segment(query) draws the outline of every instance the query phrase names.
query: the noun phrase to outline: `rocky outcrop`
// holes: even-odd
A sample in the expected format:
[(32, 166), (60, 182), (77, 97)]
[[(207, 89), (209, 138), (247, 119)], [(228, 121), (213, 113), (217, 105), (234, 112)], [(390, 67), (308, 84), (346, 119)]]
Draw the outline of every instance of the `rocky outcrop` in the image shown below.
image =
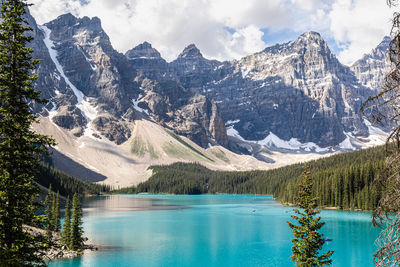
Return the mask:
[(109, 140), (114, 142), (119, 145), (123, 143), (129, 139), (131, 135), (131, 132), (129, 128), (126, 124), (126, 123), (120, 121), (110, 116), (100, 116), (93, 120), (93, 125), (95, 130), (99, 132), (102, 136), (104, 136)]
[(86, 125), (86, 120), (83, 116), (79, 109), (78, 110), (75, 106), (69, 105), (65, 106), (61, 106), (58, 111), (57, 114), (52, 117), (52, 121), (57, 125), (61, 127), (69, 130), (73, 130), (74, 135), (78, 136), (78, 137), (82, 135), (83, 133), (83, 125)]
[(163, 125), (173, 130), (177, 133), (188, 137), (195, 142), (203, 147), (207, 147), (209, 143), (227, 145), (227, 140), (226, 129), (216, 104), (203, 95), (195, 94), (181, 86), (176, 82), (172, 81), (164, 82), (158, 82), (153, 80), (145, 79), (142, 82), (141, 88), (146, 95), (141, 100), (146, 106), (155, 119)]
[[(45, 252), (43, 256), (43, 260), (47, 262), (48, 261), (65, 258), (73, 258), (78, 257), (83, 255), (86, 250), (98, 251), (98, 247), (91, 244), (87, 244), (88, 238), (84, 238), (84, 245), (82, 250), (78, 251), (69, 250), (61, 241), (61, 234), (58, 232), (52, 232), (52, 239), (53, 245), (50, 249)], [(23, 227), (26, 232), (33, 236), (46, 236), (46, 231), (37, 227), (24, 225)]]

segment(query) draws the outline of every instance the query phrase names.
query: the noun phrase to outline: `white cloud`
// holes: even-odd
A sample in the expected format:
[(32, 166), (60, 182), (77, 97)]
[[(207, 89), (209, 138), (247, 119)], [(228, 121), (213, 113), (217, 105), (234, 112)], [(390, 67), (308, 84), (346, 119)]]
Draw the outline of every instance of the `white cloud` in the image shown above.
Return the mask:
[(257, 27), (262, 28), (267, 26), (278, 27), (283, 27), (289, 25), (291, 10), (286, 5), (287, 1), (281, 0), (270, 1), (258, 0), (213, 0), (215, 1), (210, 0), (207, 8), (211, 19), (213, 19), (231, 28), (242, 28), (251, 24)]
[(364, 53), (368, 53), (373, 48), (377, 46), (382, 40), (383, 36), (388, 35), (390, 31), (391, 23), (391, 18), (393, 11), (386, 5), (385, 1), (379, 0), (338, 0), (333, 5), (329, 17), (331, 21), (330, 26), (330, 30), (339, 47), (343, 49), (338, 56), (342, 63), (351, 64), (358, 59), (361, 58)]
[(333, 37), (344, 50), (339, 56), (346, 63), (359, 58), (362, 53), (367, 52), (375, 46), (387, 31), (389, 26), (390, 13), (383, 0), (352, 0), (328, 0), (324, 1), (316, 0), (276, 0), (272, 1), (258, 0), (106, 0), (29, 0), (35, 4), (31, 9), (34, 16), (41, 24), (49, 21), (66, 12), (79, 16), (99, 17), (114, 46), (118, 51), (123, 52), (145, 41), (149, 42), (168, 60), (173, 60), (189, 43), (195, 43), (207, 58), (226, 59), (238, 58), (261, 50), (268, 45), (263, 40), (268, 40), (268, 36), (263, 36), (263, 28), (274, 33), (284, 30), (300, 33), (312, 30), (322, 32), (324, 36)]
[(51, 1), (47, 0), (33, 0), (27, 2), (35, 4), (29, 8), (30, 9), (38, 23), (42, 24), (49, 21), (54, 19), (58, 16), (67, 12), (70, 12), (77, 16), (81, 7), (81, 2), (78, 0), (55, 0)]
[[(248, 55), (260, 51), (265, 48), (265, 44), (262, 40), (263, 32), (253, 25), (251, 25), (244, 28), (238, 29), (231, 37), (230, 35), (230, 40), (227, 44), (227, 49), (229, 54), (233, 56), (234, 58), (238, 58), (244, 55)], [(226, 40), (222, 40), (222, 42), (226, 42)]]
[(268, 27), (278, 27), (287, 23), (290, 14), (284, 4), (286, 0), (274, 1), (274, 3), (266, 3), (262, 0), (174, 0), (93, 0), (77, 9), (76, 5), (80, 1), (56, 0), (30, 0), (36, 5), (32, 7), (32, 12), (39, 22), (43, 23), (52, 19), (65, 12), (69, 11), (76, 15), (93, 17), (97, 16), (102, 20), (102, 24), (116, 49), (123, 52), (144, 41), (148, 41), (161, 52), (163, 56), (169, 60), (174, 59), (189, 43), (195, 43), (207, 57), (220, 59), (230, 59), (239, 57), (262, 50), (266, 45), (262, 39), (263, 35), (261, 28)]

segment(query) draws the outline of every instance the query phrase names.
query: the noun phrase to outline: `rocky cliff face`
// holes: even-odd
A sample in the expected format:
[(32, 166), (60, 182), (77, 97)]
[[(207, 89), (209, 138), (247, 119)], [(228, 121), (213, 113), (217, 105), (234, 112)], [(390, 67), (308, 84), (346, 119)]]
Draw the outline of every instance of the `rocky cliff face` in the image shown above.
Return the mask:
[[(33, 110), (51, 120), (43, 119), (41, 124), (37, 126), (41, 133), (52, 133), (59, 141), (59, 151), (65, 156), (58, 156), (59, 167), (73, 175), (80, 173), (100, 173), (110, 177), (115, 187), (125, 183), (128, 176), (136, 182), (149, 177), (148, 164), (165, 164), (177, 161), (200, 161), (214, 168), (224, 170), (238, 170), (277, 167), (322, 156), (318, 153), (327, 153), (339, 150), (349, 150), (379, 144), (386, 134), (359, 116), (359, 110), (364, 100), (370, 95), (375, 94), (389, 65), (385, 55), (389, 41), (388, 37), (374, 50), (350, 67), (342, 65), (331, 52), (326, 43), (317, 32), (307, 32), (292, 42), (276, 45), (238, 60), (221, 62), (204, 58), (199, 49), (193, 44), (186, 47), (176, 60), (167, 63), (156, 49), (146, 42), (135, 47), (123, 55), (114, 50), (98, 18), (78, 18), (67, 13), (40, 27), (28, 13), (28, 19), (33, 29), (34, 40), (30, 45), (34, 50), (34, 57), (42, 61), (36, 72), (39, 76), (35, 87), (50, 101), (45, 107), (30, 103)], [(90, 172), (82, 172), (82, 168), (70, 167), (83, 165)], [(249, 155), (237, 155), (231, 151)], [(112, 142), (103, 142), (106, 138)]]
[(351, 69), (355, 74), (361, 84), (377, 92), (381, 87), (385, 76), (390, 70), (391, 65), (388, 56), (388, 51), (391, 39), (390, 37), (386, 36), (380, 44), (368, 54), (366, 54), (359, 60), (354, 63), (351, 67)]
[(173, 79), (173, 77), (168, 70), (168, 66), (167, 62), (163, 59), (158, 51), (151, 46), (148, 42), (145, 42), (126, 52), (125, 56), (140, 74), (146, 77), (157, 80), (164, 80)]
[[(43, 92), (43, 96), (51, 99), (51, 103), (45, 107), (44, 115), (48, 115), (57, 126), (70, 130), (77, 136), (87, 135), (99, 139), (104, 137), (118, 144), (125, 142), (131, 136), (131, 130), (127, 123), (140, 118), (154, 119), (159, 123), (169, 127), (176, 132), (190, 137), (204, 147), (210, 142), (222, 144), (226, 144), (226, 130), (219, 112), (217, 106), (205, 97), (200, 101), (194, 101), (198, 96), (189, 90), (183, 95), (177, 94), (177, 99), (169, 95), (170, 90), (184, 90), (175, 76), (171, 75), (166, 62), (150, 44), (145, 43), (127, 52), (125, 56), (114, 50), (108, 36), (102, 29), (100, 20), (96, 18), (77, 18), (70, 14), (65, 14), (42, 26), (37, 26), (32, 17), (28, 15), (34, 30), (35, 42), (31, 44), (35, 51), (35, 58), (42, 59), (42, 63), (37, 71), (40, 77), (36, 87)], [(153, 81), (157, 86), (157, 94), (147, 88), (148, 83), (142, 83), (144, 79)], [(159, 107), (161, 98), (163, 108), (145, 109), (149, 107)], [(213, 107), (202, 112), (203, 105)], [(147, 96), (147, 93), (159, 96), (153, 97)], [(175, 118), (176, 113), (180, 115)], [(201, 111), (201, 116), (197, 114)]]
[(365, 97), (373, 93), (360, 84), (352, 71), (347, 67), (341, 64), (331, 52), (326, 43), (318, 33), (310, 32), (304, 34), (294, 41), (288, 43), (267, 48), (263, 51), (243, 58), (239, 61), (225, 62), (208, 61), (202, 57), (200, 52), (191, 44), (172, 64), (179, 78), (186, 86), (215, 100), (220, 107), (223, 118), (230, 123), (230, 128), (235, 130), (244, 139), (252, 141), (261, 140), (273, 134), (284, 140), (288, 141), (293, 138), (303, 143), (312, 142), (324, 147), (337, 145), (346, 138), (346, 133), (350, 133), (356, 136), (368, 136), (368, 130), (358, 112)]
[[(168, 64), (162, 57), (159, 52), (146, 42), (130, 50), (123, 55), (114, 50), (109, 38), (102, 28), (99, 18), (77, 18), (67, 13), (42, 26), (37, 26), (33, 18), (28, 16), (34, 31), (35, 40), (31, 45), (35, 51), (34, 57), (43, 60), (37, 71), (40, 77), (36, 86), (50, 102), (42, 113), (49, 116), (56, 125), (72, 131), (76, 136), (87, 135), (97, 138), (106, 138), (119, 144), (125, 142), (132, 133), (127, 123), (140, 118), (152, 120), (180, 134), (190, 138), (203, 147), (213, 144), (228, 145), (228, 134), (237, 140), (275, 145), (272, 139), (299, 144), (311, 144), (312, 149), (340, 145), (349, 138), (369, 136), (369, 129), (358, 113), (364, 100), (376, 91), (389, 65), (385, 55), (390, 39), (386, 38), (371, 54), (365, 56), (350, 68), (341, 64), (328, 48), (327, 44), (318, 33), (310, 32), (304, 34), (294, 41), (269, 47), (262, 51), (238, 60), (223, 62), (205, 59), (195, 44), (188, 45), (177, 59)], [(230, 147), (236, 148), (235, 139), (230, 138)], [(41, 107), (32, 106), (38, 113)]]
[[(262, 130), (271, 132), (286, 140), (295, 138), (302, 142), (314, 142), (321, 146), (336, 145), (345, 139), (345, 132), (351, 132), (355, 135), (369, 135), (358, 114), (363, 100), (363, 95), (368, 94), (368, 89), (360, 88), (357, 81), (348, 68), (342, 65), (330, 51), (326, 43), (318, 33), (310, 32), (304, 34), (294, 41), (289, 43), (268, 48), (260, 53), (245, 58), (235, 64), (235, 71), (241, 74), (245, 81), (258, 84), (253, 90), (268, 95), (271, 89), (279, 92), (288, 91), (287, 97), (275, 97), (274, 102), (268, 101), (260, 101), (257, 96), (254, 101), (257, 107), (263, 107), (261, 118), (256, 122), (263, 125)], [(287, 127), (271, 126), (273, 121), (281, 121)], [(272, 121), (267, 114), (278, 114)], [(264, 136), (249, 136), (257, 139)]]
[[(119, 143), (126, 141), (130, 134), (129, 129), (117, 119), (128, 110), (132, 108), (129, 99), (137, 95), (138, 89), (137, 84), (132, 83), (129, 78), (135, 73), (129, 63), (125, 61), (125, 57), (117, 52), (112, 48), (108, 37), (101, 28), (101, 24), (98, 18), (90, 19), (86, 17), (79, 19), (69, 14), (65, 14), (53, 21), (38, 27), (36, 42), (43, 44), (34, 56), (40, 59), (44, 59), (38, 70), (39, 77), (43, 80), (38, 81), (37, 88), (49, 94), (51, 98), (51, 109), (47, 108), (50, 118), (56, 125), (72, 131), (77, 137), (85, 134), (97, 138), (101, 138), (99, 134), (103, 133), (105, 137), (111, 140), (115, 140)], [(107, 127), (107, 124), (99, 124), (97, 118), (108, 117), (112, 116), (117, 123), (111, 127)], [(126, 130), (121, 133), (125, 138), (110, 138), (109, 132), (115, 133), (115, 128)]]
[(184, 49), (177, 59), (171, 62), (170, 67), (170, 71), (175, 74), (178, 78), (181, 84), (186, 88), (190, 88), (201, 93), (204, 85), (213, 80), (213, 76), (215, 75), (215, 70), (221, 63), (215, 60), (209, 60), (205, 59), (198, 48), (193, 44), (191, 44)]
[(214, 144), (227, 145), (227, 138), (225, 125), (218, 108), (215, 102), (211, 101), (206, 97), (199, 94), (195, 94), (191, 91), (184, 88), (178, 83), (174, 81), (156, 81), (145, 78), (141, 82), (141, 88), (145, 95), (140, 100), (148, 109), (148, 113), (153, 115), (154, 119), (163, 125), (175, 131), (177, 134), (185, 136), (203, 147), (208, 147), (208, 144)]
[(135, 74), (135, 70), (126, 61), (123, 55), (114, 50), (111, 45), (109, 38), (103, 30), (99, 18), (90, 19), (86, 17), (79, 19), (70, 14), (66, 14), (59, 17), (55, 20), (46, 24), (45, 27), (50, 30), (49, 37), (54, 45), (54, 49), (57, 53), (57, 59), (62, 67), (65, 74), (73, 85), (81, 91), (85, 96), (95, 98), (96, 105), (99, 105), (99, 110), (111, 113), (114, 115), (120, 115), (126, 108), (129, 104), (129, 99), (135, 95), (137, 87), (131, 80)]

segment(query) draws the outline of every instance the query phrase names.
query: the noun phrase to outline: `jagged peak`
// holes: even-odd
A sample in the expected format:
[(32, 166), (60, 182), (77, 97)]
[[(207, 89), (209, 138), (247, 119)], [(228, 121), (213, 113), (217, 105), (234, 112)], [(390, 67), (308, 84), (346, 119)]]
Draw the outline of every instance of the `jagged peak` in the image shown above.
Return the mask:
[(377, 49), (385, 51), (389, 48), (390, 44), (390, 43), (392, 39), (390, 36), (385, 36), (383, 39), (376, 48)]
[(71, 27), (88, 27), (94, 30), (103, 31), (100, 18), (96, 17), (88, 18), (90, 17), (85, 16), (81, 18), (77, 17), (70, 13), (69, 13), (64, 14), (59, 16), (54, 20), (45, 24), (46, 25), (50, 25), (50, 26), (55, 24), (57, 25)]
[(326, 43), (326, 42), (320, 34), (320, 33), (313, 31), (303, 33), (296, 41), (293, 42), (300, 43), (304, 43), (304, 42), (308, 44), (314, 44), (319, 46), (327, 44)]
[(152, 48), (152, 46), (149, 42), (145, 41), (143, 43), (138, 45), (138, 46), (135, 47), (137, 48)]
[(312, 38), (319, 39), (323, 40), (322, 35), (321, 37), (320, 33), (313, 31), (308, 31), (310, 32), (306, 32), (300, 35), (300, 37), (307, 38)]
[(150, 50), (157, 51), (156, 49), (152, 47), (152, 45), (148, 42), (146, 41), (136, 46), (132, 49), (130, 50), (145, 50), (149, 49)]
[(195, 44), (189, 44), (178, 57), (179, 58), (202, 58), (203, 56), (200, 51), (196, 46)]
[(71, 13), (69, 12), (66, 13), (61, 15), (56, 18), (59, 19), (76, 19), (78, 18)]
[(135, 59), (139, 58), (152, 59), (161, 59), (161, 56), (159, 52), (154, 48), (153, 48), (151, 44), (146, 41), (126, 52), (125, 55), (128, 59)]
[(381, 42), (369, 53), (365, 54), (358, 60), (352, 64), (352, 67), (354, 67), (361, 64), (364, 64), (364, 62), (372, 59), (373, 60), (381, 60), (385, 59), (386, 56), (387, 58), (387, 51), (389, 48), (391, 40), (392, 40), (390, 36), (385, 36)]
[(294, 48), (295, 50), (297, 46), (306, 47), (310, 46), (319, 47), (327, 47), (327, 46), (326, 42), (318, 32), (313, 31), (309, 31), (302, 34), (295, 40), (286, 43), (280, 44), (276, 44), (272, 46), (266, 48), (260, 53), (270, 53), (275, 54), (288, 53), (292, 53)]
[(101, 24), (101, 22), (100, 18), (95, 16), (95, 17), (90, 18), (86, 16), (82, 17), (84, 18), (79, 19), (80, 21), (92, 24)]
[(76, 17), (71, 13), (65, 13), (67, 14), (63, 14), (57, 17), (54, 21), (58, 21), (63, 22), (67, 25), (71, 25), (75, 24), (78, 18)]

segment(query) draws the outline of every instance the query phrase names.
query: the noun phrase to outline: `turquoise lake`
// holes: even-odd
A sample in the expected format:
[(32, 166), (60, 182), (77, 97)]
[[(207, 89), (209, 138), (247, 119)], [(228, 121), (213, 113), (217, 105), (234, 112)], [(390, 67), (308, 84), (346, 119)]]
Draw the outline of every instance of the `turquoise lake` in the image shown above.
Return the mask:
[[(100, 250), (87, 252), (80, 258), (51, 262), (49, 266), (138, 266), (142, 267), (151, 266), (280, 266), (294, 266), (290, 260), (292, 233), (286, 222), (293, 213), (291, 208), (282, 206), (269, 196), (227, 195), (174, 196), (168, 195), (129, 195), (127, 196), (105, 196), (86, 199), (84, 203), (84, 230), (91, 243), (101, 245)], [(372, 255), (375, 250), (374, 242), (380, 231), (372, 226), (370, 213), (323, 210), (320, 215), (326, 223), (322, 230), (323, 234), (333, 240), (324, 245), (324, 250), (334, 250), (332, 266), (373, 266)]]

